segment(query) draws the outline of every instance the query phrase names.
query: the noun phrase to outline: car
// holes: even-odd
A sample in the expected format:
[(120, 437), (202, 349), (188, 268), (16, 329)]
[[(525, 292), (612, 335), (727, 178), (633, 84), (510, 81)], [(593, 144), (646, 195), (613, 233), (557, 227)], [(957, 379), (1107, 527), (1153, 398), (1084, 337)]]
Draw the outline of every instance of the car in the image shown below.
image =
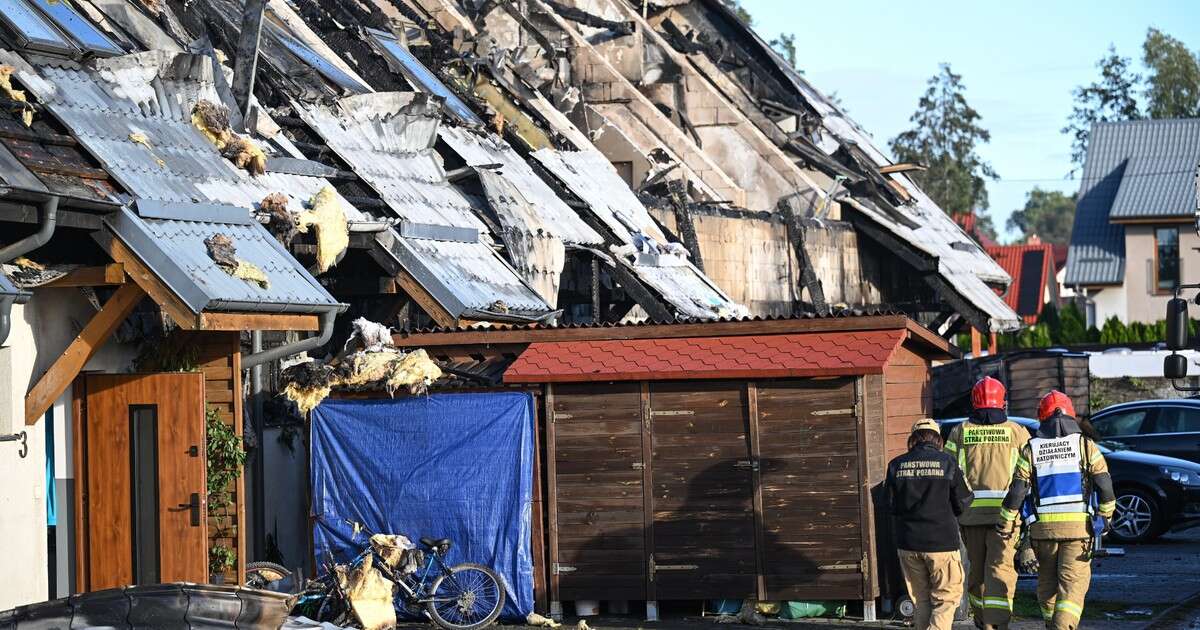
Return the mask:
[(1108, 442), (1121, 445), (1133, 450), (1189, 460), (1200, 463), (1200, 399), (1171, 399), (1147, 400), (1113, 405), (1093, 414), (1091, 421), (1100, 436)]
[[(1191, 461), (1132, 450), (1123, 444), (1101, 440), (1098, 444), (1106, 459), (1112, 478), (1118, 506), (1110, 528), (1109, 538), (1120, 543), (1141, 543), (1150, 541), (1169, 531), (1183, 529), (1200, 523), (1200, 464)], [(1033, 436), (1040, 423), (1033, 418), (1010, 416), (1010, 420), (1025, 427)], [(953, 427), (963, 422), (964, 418), (939, 420), (943, 439)]]

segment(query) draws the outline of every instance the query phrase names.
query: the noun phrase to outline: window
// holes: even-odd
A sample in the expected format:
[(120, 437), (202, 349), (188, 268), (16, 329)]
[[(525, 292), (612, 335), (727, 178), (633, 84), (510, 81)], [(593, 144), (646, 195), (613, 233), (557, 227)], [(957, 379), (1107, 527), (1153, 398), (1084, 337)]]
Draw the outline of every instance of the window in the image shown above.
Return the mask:
[(1179, 231), (1177, 227), (1155, 228), (1155, 292), (1164, 293), (1173, 292), (1180, 282), (1180, 262)]
[(134, 579), (134, 584), (155, 584), (159, 582), (160, 565), (159, 560), (159, 522), (157, 440), (157, 407), (153, 405), (136, 405), (130, 407), (130, 486), (132, 493), (132, 543)]
[(21, 0), (0, 0), (0, 18), (15, 35), (17, 44), (22, 47), (49, 52), (71, 53), (74, 49), (71, 44), (38, 12)]
[(268, 32), (293, 54), (318, 72), (330, 81), (347, 91), (356, 94), (362, 94), (372, 92), (371, 88), (345, 72), (307, 45), (283, 31), (280, 27), (273, 24), (269, 24)]
[(1135, 435), (1140, 433), (1145, 419), (1148, 414), (1149, 410), (1141, 409), (1115, 413), (1095, 420), (1093, 424), (1102, 437), (1117, 437)]
[(445, 108), (462, 122), (468, 124), (482, 124), (482, 122), (466, 104), (428, 69), (422, 64), (393, 36), (387, 33), (373, 29), (368, 29), (369, 33), (387, 56), (403, 68), (403, 76), (421, 92), (444, 98)]
[(81, 53), (90, 55), (105, 56), (121, 55), (125, 52), (83, 16), (66, 0), (0, 0), (0, 20), (15, 37), (15, 43), (21, 47), (43, 52), (77, 56)]
[(79, 48), (93, 54), (107, 56), (124, 54), (123, 50), (106, 37), (100, 30), (78, 13), (64, 0), (28, 0), (39, 9), (65, 33), (72, 37)]
[(1200, 411), (1181, 407), (1164, 407), (1159, 410), (1154, 426), (1154, 433), (1191, 433), (1200, 432)]

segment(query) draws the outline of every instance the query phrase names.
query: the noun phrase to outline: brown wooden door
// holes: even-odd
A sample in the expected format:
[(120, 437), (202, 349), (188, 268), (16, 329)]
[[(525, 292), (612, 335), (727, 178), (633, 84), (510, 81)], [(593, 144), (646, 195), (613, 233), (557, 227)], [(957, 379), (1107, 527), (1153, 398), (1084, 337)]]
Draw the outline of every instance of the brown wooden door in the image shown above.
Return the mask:
[(855, 378), (772, 381), (757, 383), (757, 423), (762, 501), (762, 559), (766, 599), (860, 599), (864, 583), (861, 567), (863, 552), (859, 424), (857, 417)]
[(167, 374), (89, 375), (83, 379), (86, 391), (79, 446), (82, 450), (85, 494), (82, 513), (81, 590), (96, 590), (132, 584), (180, 581), (207, 582), (204, 380), (201, 373), (171, 373)]
[(642, 416), (640, 386), (636, 383), (604, 385), (554, 385), (551, 393), (552, 411), (548, 433), (553, 481), (551, 488), (551, 559), (553, 599), (568, 600), (596, 598), (599, 593), (610, 599), (645, 599), (646, 587), (646, 562), (644, 521)]
[(692, 381), (649, 383), (653, 451), (651, 471), (653, 480), (652, 587), (655, 600), (755, 597), (757, 589), (757, 575), (753, 494), (753, 463), (750, 450), (746, 385), (742, 383)]

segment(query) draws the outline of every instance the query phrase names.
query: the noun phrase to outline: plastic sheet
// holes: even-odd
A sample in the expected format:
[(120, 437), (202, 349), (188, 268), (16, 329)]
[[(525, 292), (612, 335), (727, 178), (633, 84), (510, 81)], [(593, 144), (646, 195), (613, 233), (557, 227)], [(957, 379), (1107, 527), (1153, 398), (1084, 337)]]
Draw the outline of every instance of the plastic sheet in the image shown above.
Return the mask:
[(366, 543), (363, 534), (353, 543), (351, 521), (360, 522), (373, 532), (402, 534), (415, 541), (423, 536), (453, 540), (446, 563), (476, 562), (492, 567), (506, 583), (507, 597), (503, 619), (521, 621), (533, 610), (531, 519), (533, 451), (533, 398), (529, 393), (506, 392), (500, 393), (440, 394), (396, 400), (325, 400), (312, 414), (311, 478), (314, 549), (319, 561), (329, 552), (338, 563), (350, 560)]

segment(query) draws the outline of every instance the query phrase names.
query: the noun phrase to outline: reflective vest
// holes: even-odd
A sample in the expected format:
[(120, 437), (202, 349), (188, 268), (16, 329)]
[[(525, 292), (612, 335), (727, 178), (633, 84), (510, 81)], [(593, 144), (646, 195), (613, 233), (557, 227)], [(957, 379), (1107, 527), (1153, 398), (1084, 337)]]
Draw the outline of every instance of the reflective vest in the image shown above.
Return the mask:
[(1030, 440), (1032, 472), (1033, 477), (1031, 511), (1028, 522), (1087, 522), (1093, 509), (1085, 481), (1085, 463), (1083, 451), (1083, 436), (1078, 433), (1056, 438), (1034, 438)]

